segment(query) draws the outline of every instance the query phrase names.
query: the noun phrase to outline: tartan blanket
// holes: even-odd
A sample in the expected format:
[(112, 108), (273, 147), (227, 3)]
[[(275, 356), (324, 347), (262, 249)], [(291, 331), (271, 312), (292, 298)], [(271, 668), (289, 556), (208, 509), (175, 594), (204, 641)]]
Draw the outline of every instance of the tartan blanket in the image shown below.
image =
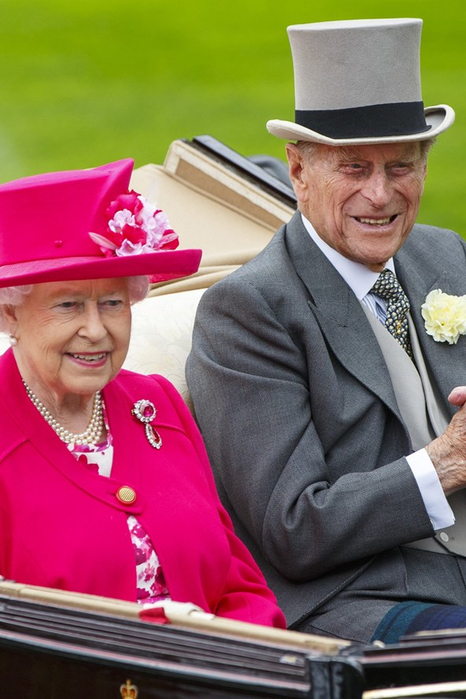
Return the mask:
[(466, 607), (452, 605), (424, 603), (412, 601), (397, 604), (386, 614), (379, 624), (371, 640), (378, 640), (389, 644), (398, 642), (403, 637), (421, 631), (466, 628)]

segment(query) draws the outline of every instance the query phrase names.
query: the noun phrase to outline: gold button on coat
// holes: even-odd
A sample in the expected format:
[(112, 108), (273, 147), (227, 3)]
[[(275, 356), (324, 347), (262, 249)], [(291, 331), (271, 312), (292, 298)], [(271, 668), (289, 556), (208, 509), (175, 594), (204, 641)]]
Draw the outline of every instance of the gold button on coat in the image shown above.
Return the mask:
[(123, 504), (131, 505), (135, 502), (137, 497), (134, 489), (129, 486), (121, 486), (116, 493), (116, 498)]

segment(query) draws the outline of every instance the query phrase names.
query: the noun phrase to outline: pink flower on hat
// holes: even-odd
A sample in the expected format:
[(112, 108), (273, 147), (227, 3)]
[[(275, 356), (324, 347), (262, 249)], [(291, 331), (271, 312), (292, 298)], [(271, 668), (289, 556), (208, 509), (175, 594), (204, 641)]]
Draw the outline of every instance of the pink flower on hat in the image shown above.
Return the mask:
[(106, 212), (109, 218), (105, 236), (94, 233), (89, 233), (92, 240), (98, 245), (106, 257), (121, 256), (150, 253), (165, 249), (170, 250), (175, 249), (179, 245), (178, 235), (170, 228), (167, 216), (153, 204), (149, 202), (141, 195), (134, 191), (128, 191), (127, 193), (120, 195), (111, 203)]

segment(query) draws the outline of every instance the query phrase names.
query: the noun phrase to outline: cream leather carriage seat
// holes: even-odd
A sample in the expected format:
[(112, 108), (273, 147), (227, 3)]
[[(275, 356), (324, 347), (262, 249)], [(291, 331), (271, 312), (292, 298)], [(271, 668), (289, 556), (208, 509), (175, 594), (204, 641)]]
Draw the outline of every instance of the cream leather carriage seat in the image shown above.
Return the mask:
[(243, 264), (259, 252), (269, 241), (277, 228), (290, 219), (294, 211), (294, 207), (271, 194), (217, 160), (193, 147), (190, 142), (176, 141), (171, 144), (163, 166), (147, 165), (134, 170), (131, 186), (163, 209), (167, 214), (171, 225), (179, 234), (182, 247), (195, 247), (204, 250), (199, 271), (192, 277), (156, 286), (152, 289), (148, 298), (133, 307), (133, 333), (125, 368), (144, 373), (160, 373), (167, 377), (178, 389), (187, 403), (191, 407), (185, 376), (185, 363), (190, 350), (193, 324), (198, 303), (205, 289)]
[(133, 306), (133, 319), (130, 345), (124, 368), (144, 374), (161, 374), (174, 384), (190, 408), (192, 408), (185, 378), (185, 363), (191, 348), (192, 332), (197, 305), (205, 289), (194, 289), (165, 295), (146, 298)]
[[(163, 166), (149, 164), (134, 170), (131, 182), (132, 187), (162, 208), (168, 216), (171, 225), (179, 235), (182, 248), (202, 248), (203, 254), (200, 270), (191, 277), (154, 286), (146, 299), (134, 305), (131, 341), (124, 368), (144, 374), (162, 374), (172, 382), (191, 408), (190, 398), (185, 379), (185, 363), (191, 348), (192, 332), (197, 305), (205, 289), (249, 260), (265, 246), (277, 228), (290, 218), (294, 209), (220, 162), (194, 148), (189, 142), (176, 141), (171, 144)], [(0, 353), (4, 352), (10, 344), (5, 336), (0, 336)]]

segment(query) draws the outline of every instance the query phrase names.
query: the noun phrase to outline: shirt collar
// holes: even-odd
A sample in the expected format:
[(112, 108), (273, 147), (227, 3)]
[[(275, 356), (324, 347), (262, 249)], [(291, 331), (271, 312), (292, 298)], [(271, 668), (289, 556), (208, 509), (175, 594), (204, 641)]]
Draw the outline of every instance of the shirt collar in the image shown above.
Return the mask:
[[(355, 294), (358, 300), (362, 300), (370, 291), (379, 276), (380, 272), (374, 272), (361, 263), (350, 260), (331, 247), (324, 241), (320, 237), (305, 216), (301, 214), (303, 224), (312, 239), (335, 269), (342, 277)], [(389, 269), (395, 274), (393, 257), (386, 262), (385, 268)]]

